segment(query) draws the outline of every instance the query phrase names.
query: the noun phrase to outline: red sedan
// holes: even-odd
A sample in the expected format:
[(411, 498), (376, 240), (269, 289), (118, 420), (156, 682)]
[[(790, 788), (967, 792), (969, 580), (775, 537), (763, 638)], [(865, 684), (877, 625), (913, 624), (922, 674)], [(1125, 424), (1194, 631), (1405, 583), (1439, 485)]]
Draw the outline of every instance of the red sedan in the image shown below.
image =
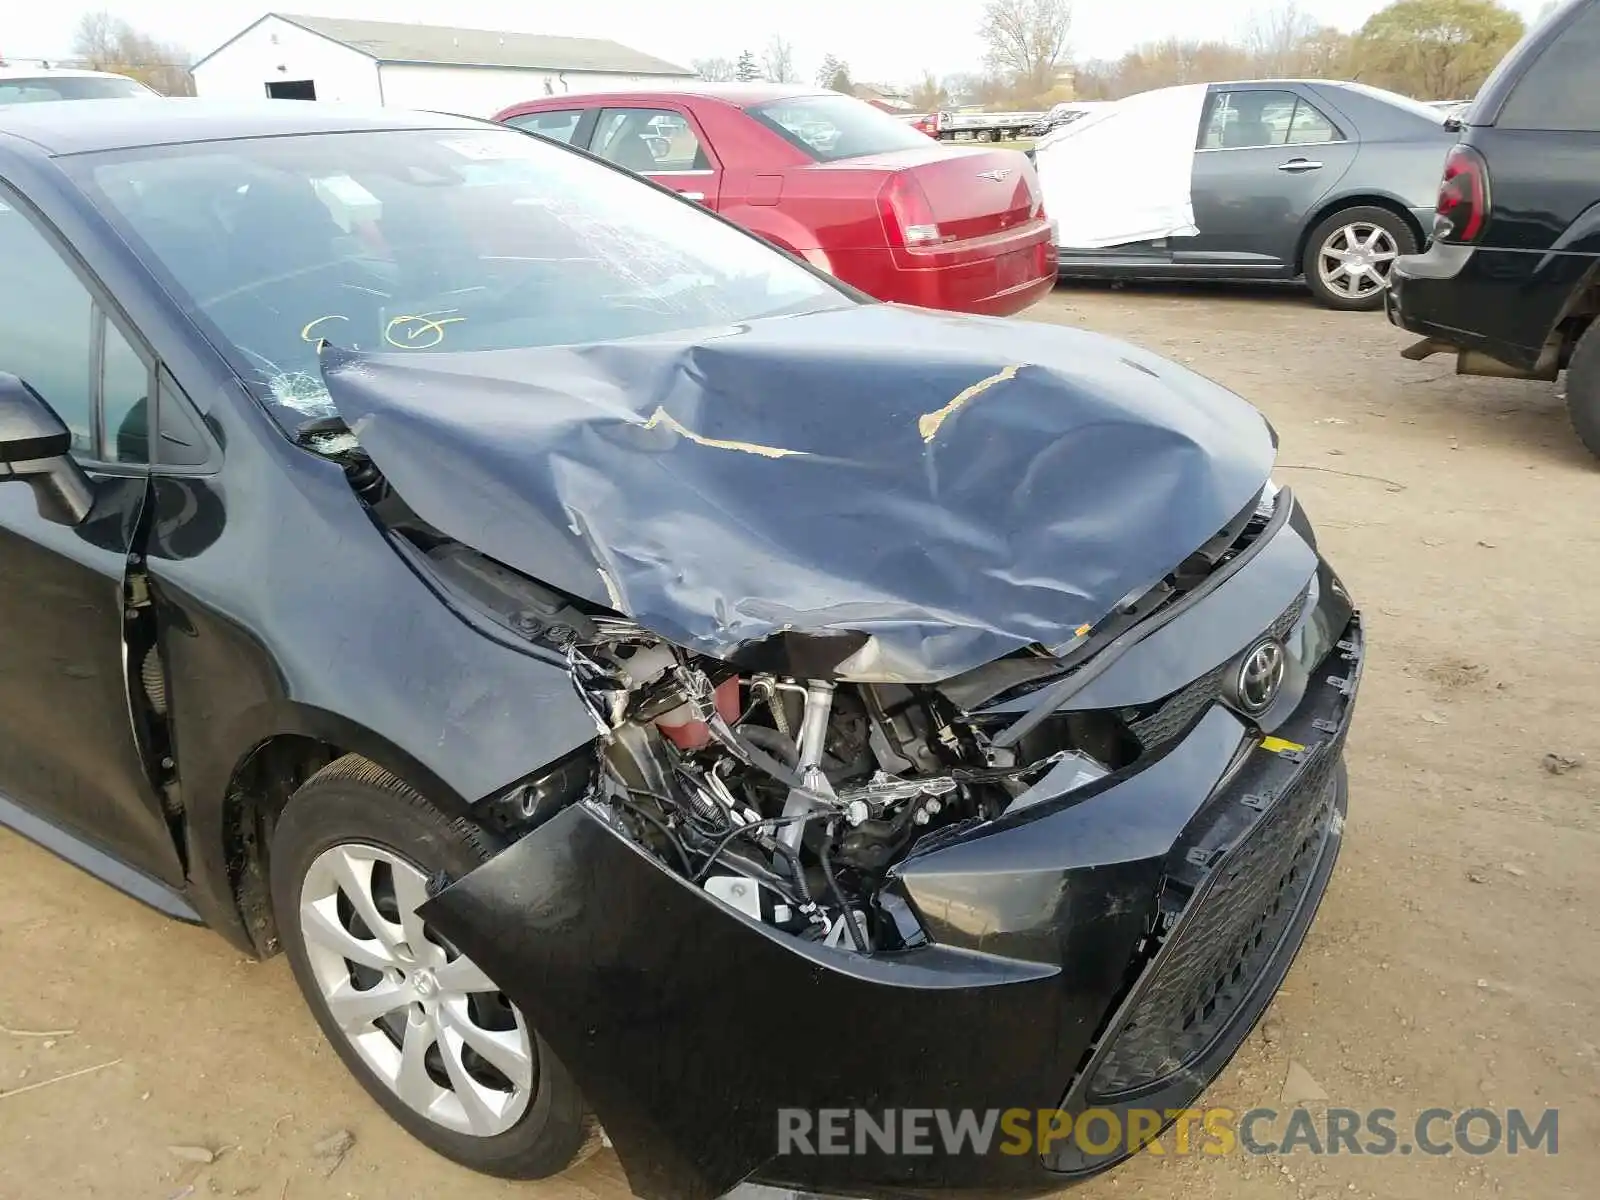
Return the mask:
[(692, 90), (551, 96), (515, 105), (497, 115), (500, 121), (583, 149), (674, 189), (874, 297), (927, 307), (997, 315), (1016, 313), (1043, 295), (1056, 281), (1056, 248), (1032, 163), (1012, 150), (960, 148), (933, 142), (917, 130), (857, 99), (775, 85), (701, 85)]

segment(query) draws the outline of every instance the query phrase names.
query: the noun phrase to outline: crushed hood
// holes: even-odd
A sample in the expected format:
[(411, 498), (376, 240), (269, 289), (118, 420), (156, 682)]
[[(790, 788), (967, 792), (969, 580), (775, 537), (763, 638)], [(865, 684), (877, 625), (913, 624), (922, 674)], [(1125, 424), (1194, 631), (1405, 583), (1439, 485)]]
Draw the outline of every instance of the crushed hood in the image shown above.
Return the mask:
[(1265, 484), (1274, 453), (1270, 429), (1245, 401), (1200, 376), (1132, 346), (1082, 330), (867, 305), (662, 338), (478, 353), (374, 354), (324, 349), (323, 374), (337, 412), (409, 507), (437, 529), (542, 582), (619, 612), (688, 650), (754, 664), (763, 647), (806, 645), (812, 673), (835, 667), (840, 678), (934, 682), (1034, 643), (1058, 647), (1161, 578), (1237, 514)]

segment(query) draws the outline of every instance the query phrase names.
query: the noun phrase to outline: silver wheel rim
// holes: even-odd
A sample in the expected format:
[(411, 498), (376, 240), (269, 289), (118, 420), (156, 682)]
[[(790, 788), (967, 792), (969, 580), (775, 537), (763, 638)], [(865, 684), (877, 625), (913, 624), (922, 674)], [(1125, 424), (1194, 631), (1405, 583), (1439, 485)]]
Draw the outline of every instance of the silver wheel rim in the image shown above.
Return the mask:
[(431, 935), (414, 911), (427, 897), (426, 878), (419, 869), (387, 850), (363, 843), (338, 844), (317, 857), (302, 882), (299, 919), (310, 970), (334, 1024), (366, 1065), (403, 1103), (429, 1120), (454, 1132), (488, 1138), (510, 1129), (527, 1110), (535, 1081), (535, 1061), (526, 1021), (475, 963)]
[(1318, 254), (1318, 272), (1323, 285), (1336, 295), (1351, 299), (1366, 299), (1387, 286), (1390, 271), (1399, 251), (1395, 238), (1388, 230), (1371, 222), (1354, 222), (1338, 228), (1324, 240)]

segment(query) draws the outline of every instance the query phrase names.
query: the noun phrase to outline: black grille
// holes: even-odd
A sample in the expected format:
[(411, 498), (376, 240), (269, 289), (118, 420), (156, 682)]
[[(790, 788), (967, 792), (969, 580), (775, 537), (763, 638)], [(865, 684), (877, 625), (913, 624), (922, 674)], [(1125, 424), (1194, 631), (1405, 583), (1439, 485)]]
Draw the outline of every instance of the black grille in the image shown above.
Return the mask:
[(1219, 698), (1224, 680), (1231, 664), (1223, 664), (1190, 684), (1161, 703), (1147, 716), (1129, 723), (1128, 727), (1146, 752), (1158, 748), (1179, 735), (1206, 709)]
[[(1158, 704), (1144, 716), (1128, 723), (1128, 727), (1146, 752), (1157, 749), (1179, 735), (1207, 708), (1220, 697), (1225, 680), (1234, 663), (1230, 661), (1217, 667)], [(1264, 635), (1283, 640), (1294, 626), (1304, 609), (1308, 594), (1307, 588), (1264, 630)]]
[(1312, 880), (1334, 798), (1338, 742), (1321, 746), (1290, 788), (1207, 880), (1176, 926), (1121, 1029), (1094, 1073), (1087, 1092), (1096, 1100), (1107, 1100), (1160, 1082), (1197, 1061), (1228, 1025), (1268, 964)]
[(1309, 593), (1309, 584), (1296, 598), (1272, 623), (1265, 634), (1282, 641), (1293, 628), (1304, 610)]

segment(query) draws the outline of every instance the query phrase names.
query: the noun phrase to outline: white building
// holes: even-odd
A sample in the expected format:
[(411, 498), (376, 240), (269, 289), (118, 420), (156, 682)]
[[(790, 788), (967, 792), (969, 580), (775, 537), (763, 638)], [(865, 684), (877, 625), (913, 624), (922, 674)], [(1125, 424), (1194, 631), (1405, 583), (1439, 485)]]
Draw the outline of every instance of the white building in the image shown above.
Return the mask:
[(692, 71), (608, 40), (269, 13), (202, 58), (192, 69), (197, 93), (200, 97), (232, 99), (270, 97), (374, 104), (487, 117), (515, 102), (552, 94), (669, 86), (695, 76)]

